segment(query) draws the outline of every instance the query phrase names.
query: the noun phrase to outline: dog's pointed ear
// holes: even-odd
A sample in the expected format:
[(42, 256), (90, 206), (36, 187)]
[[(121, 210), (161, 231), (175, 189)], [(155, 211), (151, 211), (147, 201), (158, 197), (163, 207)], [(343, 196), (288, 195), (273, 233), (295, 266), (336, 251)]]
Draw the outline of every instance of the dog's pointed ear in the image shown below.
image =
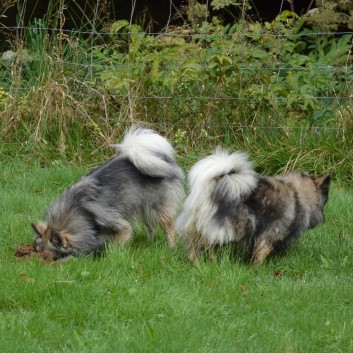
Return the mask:
[(42, 238), (44, 235), (47, 229), (47, 225), (43, 223), (40, 223), (36, 224), (32, 223), (31, 225), (34, 231), (38, 236)]
[(330, 174), (328, 174), (324, 176), (324, 177), (316, 179), (315, 181), (318, 187), (323, 190), (327, 190), (328, 191), (329, 189), (331, 178)]
[(330, 186), (331, 178), (330, 174), (327, 174), (327, 175), (321, 178), (316, 179), (315, 182), (319, 189), (321, 193), (324, 197), (327, 202), (327, 200)]
[(51, 237), (51, 241), (58, 246), (63, 246), (61, 247), (67, 248), (68, 246), (68, 238), (64, 232), (62, 231), (53, 230), (52, 233)]
[(51, 238), (50, 240), (56, 245), (61, 246), (62, 244), (62, 239), (59, 232), (55, 230), (53, 230), (51, 234)]

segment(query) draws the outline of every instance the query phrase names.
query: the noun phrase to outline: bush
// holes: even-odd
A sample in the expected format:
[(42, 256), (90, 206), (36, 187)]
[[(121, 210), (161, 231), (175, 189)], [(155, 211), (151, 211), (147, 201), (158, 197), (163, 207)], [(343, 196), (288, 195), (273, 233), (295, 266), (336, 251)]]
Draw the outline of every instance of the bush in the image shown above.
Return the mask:
[(8, 143), (1, 148), (6, 154), (27, 155), (45, 162), (60, 158), (76, 161), (95, 161), (108, 152), (100, 148), (119, 139), (125, 127), (133, 121), (141, 121), (153, 125), (173, 141), (181, 155), (189, 154), (189, 162), (219, 144), (235, 149), (248, 150), (258, 162), (259, 169), (264, 172), (275, 173), (294, 168), (304, 168), (317, 174), (334, 170), (341, 180), (352, 180), (352, 163), (346, 163), (352, 156), (352, 110), (349, 104), (352, 90), (351, 53), (352, 35), (337, 36), (320, 35), (304, 27), (304, 20), (286, 11), (269, 24), (240, 22), (225, 26), (216, 18), (209, 22), (171, 29), (167, 32), (153, 35), (143, 32), (140, 26), (124, 20), (114, 23), (106, 40), (81, 37), (75, 34), (67, 35), (60, 32), (55, 36), (46, 30), (45, 23), (38, 20), (33, 28), (28, 30), (26, 39), (14, 52), (17, 60), (1, 62), (0, 73), (4, 82), (0, 96), (2, 140)]

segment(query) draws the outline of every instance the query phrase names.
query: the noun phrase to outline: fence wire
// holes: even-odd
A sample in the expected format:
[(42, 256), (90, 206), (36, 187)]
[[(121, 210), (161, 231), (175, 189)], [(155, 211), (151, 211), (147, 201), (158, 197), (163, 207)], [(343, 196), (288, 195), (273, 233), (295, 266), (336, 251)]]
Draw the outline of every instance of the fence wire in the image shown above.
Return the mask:
[[(342, 55), (344, 60), (338, 65), (334, 56), (331, 62), (329, 56), (322, 60), (323, 52), (323, 38), (341, 38), (345, 36), (353, 36), (353, 32), (347, 31), (339, 31), (335, 32), (319, 31), (295, 34), (291, 33), (284, 33), (274, 28), (272, 33), (195, 33), (191, 28), (182, 31), (171, 26), (173, 1), (169, 0), (169, 16), (164, 30), (157, 32), (131, 31), (133, 12), (136, 5), (133, 1), (132, 12), (129, 21), (129, 28), (125, 31), (102, 31), (96, 30), (96, 21), (92, 22), (92, 30), (83, 30), (56, 28), (34, 25), (24, 26), (20, 20), (17, 26), (4, 27), (0, 23), (0, 31), (18, 38), (22, 38), (25, 32), (44, 39), (48, 35), (54, 35), (73, 44), (77, 38), (90, 38), (91, 47), (99, 49), (103, 47), (106, 42), (114, 42), (122, 36), (128, 38), (128, 44), (131, 36), (150, 36), (157, 38), (183, 39), (187, 42), (199, 41), (200, 53), (203, 44), (216, 39), (230, 40), (239, 47), (239, 55), (235, 60), (234, 66), (227, 67), (227, 75), (238, 75), (238, 85), (233, 92), (212, 92), (207, 86), (208, 75), (214, 66), (207, 61), (205, 50), (202, 55), (193, 51), (189, 56), (200, 55), (195, 82), (199, 89), (198, 94), (188, 92), (175, 94), (171, 92), (146, 94), (138, 92), (138, 89), (125, 92), (116, 92), (112, 89), (104, 91), (78, 89), (71, 92), (71, 96), (86, 98), (102, 97), (122, 100), (167, 102), (174, 101), (191, 102), (195, 100), (202, 102), (220, 102), (226, 104), (233, 102), (260, 102), (264, 105), (264, 100), (271, 102), (279, 102), (290, 105), (294, 102), (304, 102), (308, 100), (308, 96), (318, 104), (318, 109), (326, 110), (328, 104), (351, 104), (353, 99), (353, 80), (352, 39), (350, 37), (350, 49)], [(39, 52), (35, 53), (28, 53), (24, 45), (21, 52), (14, 50), (5, 51), (0, 56), (0, 89), (4, 89), (12, 95), (26, 93), (31, 88), (23, 84), (14, 84), (4, 72), (9, 73), (17, 62), (21, 62), (24, 68), (36, 65), (40, 67), (48, 67), (60, 66), (63, 72), (76, 68), (78, 74), (83, 78), (93, 81), (104, 71), (112, 76), (121, 72), (125, 73), (128, 78), (128, 85), (134, 71), (142, 71), (147, 64), (131, 60), (128, 54), (127, 60), (119, 62), (119, 58), (110, 58), (108, 53), (103, 61), (89, 52), (77, 59), (70, 58), (70, 60), (55, 54), (49, 58)], [(259, 41), (269, 39), (273, 41), (277, 41), (279, 49), (281, 41), (287, 39), (291, 40), (312, 41), (312, 51), (317, 53), (318, 62), (308, 66), (300, 65), (294, 66), (280, 60), (258, 65), (247, 62), (246, 57), (242, 52), (246, 41)], [(272, 74), (275, 78), (272, 87), (279, 87), (279, 82), (283, 75), (290, 73), (296, 73), (313, 74), (310, 93), (282, 96), (278, 92), (259, 97), (252, 97), (242, 83), (246, 81), (245, 75), (254, 77)], [(165, 70), (167, 74), (186, 72), (195, 69), (195, 64), (189, 64), (175, 58), (173, 65), (161, 62), (158, 69)], [(332, 79), (324, 89), (319, 89), (321, 76), (328, 73)], [(337, 94), (335, 90), (337, 81), (345, 88)], [(228, 53), (222, 53), (221, 43), (218, 52), (227, 57)], [(240, 127), (246, 128), (253, 125), (239, 124)], [(282, 0), (278, 13), (282, 12), (283, 2)], [(263, 129), (268, 127), (260, 125), (256, 128)], [(205, 20), (209, 17), (206, 11)], [(288, 129), (296, 129), (292, 125)], [(244, 1), (241, 6), (246, 6)], [(323, 0), (321, 6), (325, 6)]]

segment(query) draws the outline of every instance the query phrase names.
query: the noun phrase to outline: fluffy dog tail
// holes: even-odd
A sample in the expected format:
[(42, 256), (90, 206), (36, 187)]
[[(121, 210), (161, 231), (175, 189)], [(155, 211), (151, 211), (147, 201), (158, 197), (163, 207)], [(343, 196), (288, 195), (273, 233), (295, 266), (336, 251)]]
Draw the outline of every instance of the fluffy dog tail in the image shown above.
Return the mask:
[(168, 141), (163, 137), (154, 131), (150, 129), (143, 128), (139, 126), (132, 126), (126, 133), (124, 139), (121, 144), (112, 145), (120, 156), (128, 158), (142, 173), (154, 177), (167, 177), (183, 179), (184, 175), (182, 171), (176, 163), (175, 158), (175, 151)]
[(218, 148), (213, 154), (197, 162), (190, 170), (188, 177), (190, 192), (185, 201), (183, 208), (176, 221), (176, 228), (179, 234), (188, 237), (195, 237), (200, 234), (204, 235), (209, 234), (207, 237), (211, 243), (215, 234), (210, 234), (218, 232), (212, 221), (214, 215), (217, 210), (217, 201), (223, 204), (230, 203), (234, 206), (242, 199), (251, 193), (257, 185), (257, 176), (246, 154), (238, 152), (230, 154), (226, 151)]
[(251, 162), (249, 162), (247, 154), (238, 152), (231, 154), (224, 150), (217, 148), (213, 154), (197, 162), (191, 169), (188, 178), (192, 194), (199, 199), (204, 195), (212, 195), (214, 197), (233, 202), (239, 201), (243, 197), (247, 195), (253, 190), (257, 183), (256, 174), (252, 166)]

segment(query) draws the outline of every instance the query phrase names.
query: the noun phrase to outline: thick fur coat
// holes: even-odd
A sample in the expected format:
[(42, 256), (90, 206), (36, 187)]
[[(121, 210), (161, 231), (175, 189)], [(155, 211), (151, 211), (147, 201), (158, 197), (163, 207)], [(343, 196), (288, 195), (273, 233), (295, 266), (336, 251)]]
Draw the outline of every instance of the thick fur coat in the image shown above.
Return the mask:
[(252, 262), (259, 265), (271, 252), (281, 252), (286, 251), (290, 244), (295, 243), (303, 232), (318, 225), (324, 221), (323, 211), (328, 198), (330, 179), (328, 175), (322, 178), (314, 179), (306, 173), (296, 172), (291, 172), (285, 175), (274, 177), (260, 176), (256, 174), (245, 153), (236, 153), (230, 154), (226, 151), (218, 149), (215, 153), (199, 161), (192, 167), (188, 176), (190, 192), (185, 201), (184, 206), (176, 221), (177, 232), (187, 240), (191, 261), (195, 260), (203, 249), (212, 249), (216, 246), (232, 243), (238, 243), (244, 245), (250, 250)]
[(154, 131), (135, 126), (128, 130), (122, 143), (114, 146), (118, 154), (110, 160), (102, 164), (64, 191), (61, 197), (50, 205), (44, 216), (44, 221), (31, 225), (36, 233), (35, 244), (37, 252), (46, 252), (56, 260), (69, 255), (77, 255), (91, 253), (96, 253), (102, 250), (106, 242), (116, 239), (121, 243), (128, 241), (132, 235), (132, 221), (139, 216), (146, 224), (149, 238), (152, 239), (155, 227), (158, 223), (164, 229), (171, 247), (175, 246), (175, 232), (173, 223), (184, 194), (182, 183), (184, 176), (182, 171), (176, 163), (174, 150), (167, 140)]

